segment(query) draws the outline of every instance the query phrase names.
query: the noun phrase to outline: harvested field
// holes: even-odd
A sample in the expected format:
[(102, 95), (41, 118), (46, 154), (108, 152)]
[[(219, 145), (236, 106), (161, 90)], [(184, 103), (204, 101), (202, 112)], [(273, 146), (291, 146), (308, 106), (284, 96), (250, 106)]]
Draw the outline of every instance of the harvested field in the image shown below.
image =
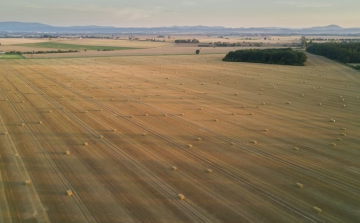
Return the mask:
[[(141, 41), (133, 41), (121, 39), (121, 40), (98, 39), (61, 39), (59, 40), (55, 40), (55, 42), (60, 43), (72, 44), (83, 45), (91, 45), (112, 46), (128, 47), (133, 48), (153, 48), (167, 46), (172, 45), (172, 43), (166, 42), (161, 42)], [(125, 39), (129, 36), (124, 36)]]
[(37, 38), (39, 39), (33, 38), (0, 38), (0, 40), (1, 46), (8, 45), (19, 44), (34, 43), (47, 42), (48, 40), (49, 39), (45, 39)]
[(307, 66), (302, 67), (222, 62), (223, 54), (149, 56), (7, 60), (0, 60), (0, 134), (0, 150), (0, 222), (259, 222), (357, 222), (360, 217), (360, 98), (360, 77), (357, 71), (319, 56), (308, 55)]
[(120, 50), (135, 49), (139, 49), (137, 48), (127, 47), (111, 46), (107, 46), (89, 45), (85, 45), (71, 44), (56, 42), (43, 42), (39, 43), (29, 43), (16, 45), (19, 46), (29, 47), (38, 48), (42, 48), (64, 50), (97, 50), (101, 51), (106, 50)]

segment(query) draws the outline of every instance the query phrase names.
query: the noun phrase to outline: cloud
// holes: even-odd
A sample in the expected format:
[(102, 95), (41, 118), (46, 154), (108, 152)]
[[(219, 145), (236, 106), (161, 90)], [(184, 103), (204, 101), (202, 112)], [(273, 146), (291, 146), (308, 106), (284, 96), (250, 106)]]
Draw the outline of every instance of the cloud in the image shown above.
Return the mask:
[(180, 3), (187, 6), (191, 6), (196, 5), (196, 2), (192, 1), (184, 1)]
[(140, 20), (147, 19), (153, 16), (155, 16), (161, 12), (166, 10), (165, 8), (160, 6), (146, 7), (108, 7), (92, 5), (83, 5), (78, 7), (76, 6), (58, 6), (50, 5), (52, 6), (40, 5), (36, 5), (28, 4), (27, 8), (31, 8), (35, 10), (40, 10), (49, 11), (55, 14), (66, 14), (69, 16), (74, 15), (72, 16), (77, 16), (80, 14), (84, 14), (96, 16), (101, 16), (114, 18), (123, 20), (128, 21)]
[(336, 7), (337, 5), (336, 3), (332, 2), (317, 2), (311, 1), (313, 2), (307, 1), (279, 1), (275, 4), (290, 6), (300, 8), (325, 8)]

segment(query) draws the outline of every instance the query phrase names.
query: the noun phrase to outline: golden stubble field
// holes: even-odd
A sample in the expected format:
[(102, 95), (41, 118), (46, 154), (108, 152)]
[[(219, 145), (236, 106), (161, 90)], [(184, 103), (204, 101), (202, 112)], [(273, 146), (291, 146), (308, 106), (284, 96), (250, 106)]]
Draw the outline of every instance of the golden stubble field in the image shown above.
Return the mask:
[(360, 217), (360, 154), (359, 150), (360, 138), (360, 80), (358, 72), (321, 57), (309, 55), (307, 66), (301, 67), (221, 62), (223, 55), (201, 55), (108, 57), (102, 58), (0, 60), (0, 222), (268, 222), (357, 222)]

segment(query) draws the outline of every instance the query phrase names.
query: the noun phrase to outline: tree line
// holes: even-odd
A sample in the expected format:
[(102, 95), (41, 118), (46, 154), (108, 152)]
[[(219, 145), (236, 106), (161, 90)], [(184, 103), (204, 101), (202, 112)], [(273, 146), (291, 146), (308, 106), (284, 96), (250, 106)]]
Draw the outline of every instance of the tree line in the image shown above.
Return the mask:
[(311, 43), (306, 49), (307, 52), (314, 54), (323, 56), (333, 60), (336, 60), (343, 63), (360, 63), (360, 43)]
[(294, 51), (290, 48), (283, 49), (267, 49), (261, 50), (257, 49), (241, 50), (232, 51), (227, 54), (223, 59), (223, 61), (238, 62), (245, 62), (262, 63), (271, 64), (290, 65), (303, 66), (307, 58), (306, 54), (302, 52)]
[(77, 50), (58, 50), (56, 51), (31, 51), (25, 52), (15, 51), (11, 51), (4, 53), (7, 55), (13, 55), (30, 54), (40, 54), (57, 53), (68, 53), (81, 52)]
[(199, 40), (195, 39), (186, 39), (188, 40), (184, 39), (179, 39), (174, 41), (176, 42), (174, 43), (199, 43)]

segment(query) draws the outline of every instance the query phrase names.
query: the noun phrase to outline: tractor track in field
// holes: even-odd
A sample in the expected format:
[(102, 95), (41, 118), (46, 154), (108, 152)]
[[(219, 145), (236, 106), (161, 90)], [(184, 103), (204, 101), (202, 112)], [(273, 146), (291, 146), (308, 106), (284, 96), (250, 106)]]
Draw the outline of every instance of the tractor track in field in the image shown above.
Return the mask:
[[(309, 163), (313, 166), (321, 167), (322, 170), (323, 168), (316, 163), (310, 162), (306, 162), (303, 160), (296, 159), (297, 162), (300, 162), (305, 165), (301, 165), (295, 164), (290, 161), (283, 159), (279, 158), (268, 152), (262, 150), (247, 146), (242, 145), (242, 148), (246, 148), (250, 152), (255, 152), (260, 155), (266, 158), (271, 159), (284, 164), (314, 177), (315, 178), (319, 178), (325, 181), (333, 184), (348, 191), (358, 194), (360, 194), (360, 189), (351, 185), (345, 183), (340, 180), (335, 179), (309, 169), (304, 166)], [(171, 116), (171, 117), (192, 126), (197, 129), (201, 129), (215, 136), (225, 142), (229, 143), (234, 142), (234, 143), (243, 144), (239, 141), (234, 139), (214, 132), (208, 128), (186, 120), (186, 119), (173, 115), (167, 115)], [(150, 105), (143, 102), (126, 96), (114, 91), (110, 89), (105, 88), (97, 84), (84, 79), (81, 80), (91, 83), (101, 89), (109, 91), (112, 93), (122, 97), (144, 105), (150, 108), (163, 114), (167, 114), (165, 111)], [(115, 111), (110, 108), (103, 105), (95, 100), (90, 99), (82, 94), (73, 89), (67, 88), (69, 90), (81, 97), (96, 104), (102, 108), (111, 111), (115, 114), (124, 118), (128, 121), (134, 122), (126, 116)], [(48, 78), (52, 81), (65, 88), (66, 88), (63, 84), (55, 80)], [(297, 142), (290, 140), (282, 140), (288, 143), (295, 144), (299, 144)], [(316, 151), (318, 149), (305, 145), (301, 145), (302, 147), (315, 150)], [(330, 154), (339, 158), (351, 160), (338, 155)], [(274, 117), (282, 119), (279, 115)], [(358, 163), (355, 159), (350, 161)], [(339, 177), (343, 178), (345, 177), (335, 174)], [(232, 133), (226, 132), (224, 133), (232, 135), (230, 134)], [(282, 153), (280, 154), (289, 155), (286, 153)], [(305, 125), (304, 122), (300, 124)], [(177, 87), (176, 90), (180, 90)], [(43, 74), (42, 76), (46, 78)]]
[[(27, 196), (28, 194), (27, 200), (30, 204), (34, 211), (37, 213), (38, 219), (41, 222), (49, 222), (49, 219), (45, 209), (34, 187), (30, 187), (27, 191)], [(20, 177), (24, 180), (26, 179), (30, 179), (30, 177), (22, 159), (19, 155), (19, 153), (15, 145), (11, 135), (9, 134), (10, 135), (6, 135), (7, 145), (8, 150), (12, 152), (16, 156), (14, 160), (16, 164), (16, 171)], [(2, 164), (3, 168), (0, 169), (3, 171), (3, 174), (0, 173), (0, 175), (4, 175), (6, 179), (6, 180), (2, 181), (4, 185), (9, 183), (9, 179), (0, 153), (0, 161)], [(2, 118), (0, 114), (0, 119), (1, 123), (4, 127), (6, 132), (8, 132), (8, 131)], [(20, 215), (17, 206), (18, 205), (11, 205), (16, 207), (15, 211), (19, 217)], [(7, 210), (10, 210), (9, 207), (8, 202), (5, 202), (5, 203)], [(12, 219), (7, 219), (6, 223), (8, 221), (12, 222)], [(2, 90), (0, 86), (0, 90), (2, 93)], [(11, 187), (7, 185), (7, 187), (9, 187), (10, 188)], [(11, 198), (14, 200), (14, 197)], [(11, 192), (11, 196), (12, 194), (12, 190)], [(9, 211), (7, 212), (10, 213)]]
[[(76, 206), (86, 222), (97, 222), (93, 215), (91, 213), (86, 206), (84, 202), (78, 194), (75, 189), (71, 184), (63, 171), (59, 167), (53, 159), (48, 153), (46, 149), (41, 142), (38, 135), (40, 134), (36, 129), (30, 125), (25, 125), (24, 127), (28, 132), (30, 137), (33, 142), (37, 147), (38, 151), (42, 154), (49, 166), (63, 186), (65, 191), (71, 189), (73, 193), (72, 199), (73, 199), (75, 206)], [(25, 124), (25, 120), (28, 120), (26, 114), (20, 111), (15, 104), (9, 101), (8, 103), (12, 110), (15, 116)], [(12, 99), (8, 94), (1, 90), (2, 93), (10, 100)], [(13, 84), (6, 78), (9, 84), (9, 85)], [(11, 73), (11, 71), (7, 68), (7, 72)], [(12, 74), (15, 76), (17, 75)]]
[[(187, 200), (183, 201), (175, 200), (177, 193), (169, 186), (158, 178), (145, 168), (133, 158), (120, 149), (114, 144), (106, 139), (100, 140), (107, 148), (128, 161), (128, 164), (137, 170), (138, 174), (149, 180), (148, 182), (151, 182), (152, 186), (156, 188), (167, 195), (168, 198), (172, 198), (171, 201), (178, 204), (181, 208), (187, 212), (192, 216), (199, 221), (204, 222), (215, 222), (217, 219), (210, 219), (198, 210), (196, 208), (192, 202)], [(85, 123), (70, 112), (65, 109), (63, 110), (61, 105), (49, 96), (45, 94), (38, 88), (29, 81), (19, 75), (12, 74), (21, 80), (25, 84), (31, 88), (36, 92), (41, 95), (51, 103), (61, 110), (73, 121), (79, 126), (83, 129), (91, 136), (98, 139), (99, 134)], [(73, 187), (70, 187), (81, 201), (82, 204), (86, 207), (80, 197), (76, 192)], [(36, 137), (32, 131), (32, 138)], [(61, 170), (59, 171), (63, 174)]]
[[(266, 197), (270, 200), (300, 216), (312, 222), (324, 222), (320, 218), (316, 217), (288, 202), (254, 184), (246, 179), (236, 175), (229, 171), (225, 168), (220, 165), (216, 164), (212, 162), (208, 159), (190, 150), (184, 148), (183, 145), (180, 145), (158, 133), (150, 128), (136, 122), (130, 119), (126, 116), (96, 101), (91, 99), (72, 89), (70, 89), (63, 84), (53, 79), (47, 77), (43, 74), (38, 74), (56, 83), (64, 88), (89, 101), (99, 106), (99, 107), (111, 112), (117, 116), (121, 117), (125, 119), (135, 125), (147, 131), (178, 148), (181, 149), (188, 154), (208, 164), (208, 165), (234, 180), (247, 186), (253, 190)], [(217, 135), (218, 139), (220, 136), (222, 140), (229, 142), (234, 141), (225, 136)], [(191, 123), (192, 126), (197, 127), (204, 129), (202, 126), (198, 126), (197, 124)], [(209, 134), (213, 132), (205, 128), (205, 129)], [(156, 107), (149, 106), (158, 111), (160, 111)], [(279, 159), (275, 159), (273, 160), (279, 161)], [(186, 120), (181, 119), (182, 122)], [(176, 116), (170, 116), (176, 118)], [(49, 100), (54, 100), (50, 98)], [(98, 134), (95, 135), (98, 136)]]

